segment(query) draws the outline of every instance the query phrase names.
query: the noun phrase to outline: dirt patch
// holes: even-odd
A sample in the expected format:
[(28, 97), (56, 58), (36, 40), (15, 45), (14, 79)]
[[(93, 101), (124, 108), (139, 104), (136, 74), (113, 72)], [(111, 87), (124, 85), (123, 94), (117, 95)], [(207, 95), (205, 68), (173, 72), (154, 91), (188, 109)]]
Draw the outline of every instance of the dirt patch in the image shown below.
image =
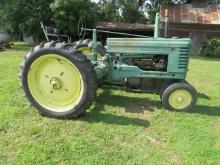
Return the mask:
[(220, 129), (220, 122), (214, 122), (213, 126), (214, 130), (219, 131)]
[(140, 102), (136, 103), (138, 102), (134, 103), (136, 102), (132, 103), (131, 105), (131, 103), (126, 106), (125, 108), (125, 112), (130, 113), (135, 113), (144, 114), (144, 111), (154, 111), (158, 109), (155, 107), (150, 106), (150, 105), (145, 102)]
[(179, 156), (180, 155), (175, 154), (172, 154), (168, 155), (167, 159), (170, 163), (175, 164), (181, 164), (181, 160)]
[(159, 140), (158, 142), (155, 138), (148, 136), (147, 137), (147, 138), (150, 144), (159, 144)]

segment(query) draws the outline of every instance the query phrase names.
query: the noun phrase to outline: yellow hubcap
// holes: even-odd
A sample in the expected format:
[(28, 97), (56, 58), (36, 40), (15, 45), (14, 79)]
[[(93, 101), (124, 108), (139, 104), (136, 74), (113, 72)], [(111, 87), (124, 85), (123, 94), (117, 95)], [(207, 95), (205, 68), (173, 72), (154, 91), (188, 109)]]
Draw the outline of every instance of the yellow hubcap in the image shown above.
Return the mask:
[(62, 85), (62, 83), (61, 79), (60, 79), (56, 77), (55, 77), (51, 79), (50, 84), (51, 84), (53, 89), (58, 90), (56, 89), (61, 89)]
[(192, 100), (192, 96), (189, 91), (188, 91), (184, 89), (178, 89), (180, 90), (176, 90), (171, 93), (169, 97), (169, 103), (173, 108), (178, 109), (180, 110), (185, 108), (189, 106), (191, 104)]
[(70, 110), (76, 106), (79, 102), (82, 97), (84, 88), (83, 81), (81, 75), (79, 71), (73, 63), (67, 59), (61, 56), (53, 54), (49, 54), (40, 57), (35, 60), (32, 64), (28, 73), (28, 86), (33, 97), (41, 106), (51, 111), (60, 112), (64, 112)]

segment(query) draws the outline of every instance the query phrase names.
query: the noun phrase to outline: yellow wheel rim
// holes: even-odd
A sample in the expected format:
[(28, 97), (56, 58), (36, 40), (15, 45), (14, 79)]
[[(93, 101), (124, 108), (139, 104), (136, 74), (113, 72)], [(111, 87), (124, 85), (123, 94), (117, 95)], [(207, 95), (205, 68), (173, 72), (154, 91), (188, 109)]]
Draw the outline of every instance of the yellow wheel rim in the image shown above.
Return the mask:
[(176, 90), (171, 93), (168, 100), (169, 100), (169, 104), (174, 108), (180, 110), (186, 108), (191, 104), (192, 100), (192, 96), (189, 91), (188, 91), (184, 89), (178, 89), (180, 90)]
[[(91, 56), (92, 54), (92, 48), (86, 47), (82, 47), (77, 50), (81, 51), (84, 55), (88, 56)], [(98, 52), (97, 53), (97, 58), (100, 59), (101, 58), (101, 54)]]
[(61, 56), (54, 54), (50, 54), (39, 57), (31, 64), (28, 74), (28, 85), (30, 92), (33, 97), (37, 102), (39, 104), (43, 107), (51, 111), (60, 112), (64, 112), (72, 109), (78, 104), (82, 97), (84, 88), (83, 81), (81, 75), (79, 71), (73, 63), (67, 59)]
[(77, 49), (83, 53), (83, 54), (88, 56), (92, 54), (92, 49), (88, 47), (80, 47), (82, 48)]

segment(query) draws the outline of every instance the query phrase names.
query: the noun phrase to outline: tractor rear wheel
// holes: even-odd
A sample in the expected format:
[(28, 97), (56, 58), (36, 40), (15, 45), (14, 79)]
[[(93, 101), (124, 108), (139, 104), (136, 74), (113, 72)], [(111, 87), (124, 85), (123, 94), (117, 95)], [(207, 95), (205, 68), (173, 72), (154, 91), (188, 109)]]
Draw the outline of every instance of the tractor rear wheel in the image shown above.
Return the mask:
[(165, 108), (170, 110), (179, 111), (187, 111), (192, 109), (195, 105), (197, 101), (197, 93), (194, 87), (189, 84), (185, 82), (178, 82), (168, 85), (165, 90), (164, 88), (162, 95), (161, 93), (161, 100)]
[(21, 70), (20, 75), (22, 86), (26, 96), (33, 106), (44, 116), (63, 119), (76, 118), (86, 110), (90, 106), (96, 95), (97, 85), (96, 77), (92, 63), (82, 54), (73, 50), (68, 47), (70, 46), (63, 43), (55, 42), (47, 42), (49, 43), (44, 43), (32, 49), (32, 51), (27, 54), (21, 66)]
[[(91, 55), (92, 51), (92, 45), (93, 41), (89, 39), (83, 39), (85, 40), (81, 40), (77, 41), (74, 48), (79, 51), (83, 53), (83, 54), (87, 56), (90, 55)], [(97, 56), (99, 59), (105, 55), (106, 51), (105, 47), (99, 42), (96, 43), (97, 49)]]

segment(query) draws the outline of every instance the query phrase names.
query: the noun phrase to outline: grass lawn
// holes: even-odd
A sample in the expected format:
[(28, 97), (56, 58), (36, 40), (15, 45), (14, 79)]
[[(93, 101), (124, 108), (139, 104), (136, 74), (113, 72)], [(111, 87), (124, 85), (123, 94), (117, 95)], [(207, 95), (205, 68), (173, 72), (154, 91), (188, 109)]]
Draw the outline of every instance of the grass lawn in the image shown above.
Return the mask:
[(97, 97), (92, 107), (87, 111), (86, 115), (76, 120), (70, 120), (66, 121), (44, 118), (37, 114), (34, 108), (30, 107), (27, 101), (23, 96), (23, 92), (19, 86), (19, 81), (18, 77), (19, 67), (25, 53), (29, 50), (29, 46), (23, 46), (19, 44), (9, 51), (4, 52), (0, 52), (0, 160), (0, 164), (62, 164), (123, 164), (176, 164), (180, 165), (185, 164), (211, 164), (215, 165), (220, 164), (220, 60), (205, 58), (196, 56), (191, 58), (190, 63), (189, 72), (187, 78), (190, 83), (195, 86), (199, 94), (197, 105), (191, 113), (183, 113), (173, 112), (163, 109), (159, 96), (151, 94), (128, 93), (121, 89), (99, 89)]

